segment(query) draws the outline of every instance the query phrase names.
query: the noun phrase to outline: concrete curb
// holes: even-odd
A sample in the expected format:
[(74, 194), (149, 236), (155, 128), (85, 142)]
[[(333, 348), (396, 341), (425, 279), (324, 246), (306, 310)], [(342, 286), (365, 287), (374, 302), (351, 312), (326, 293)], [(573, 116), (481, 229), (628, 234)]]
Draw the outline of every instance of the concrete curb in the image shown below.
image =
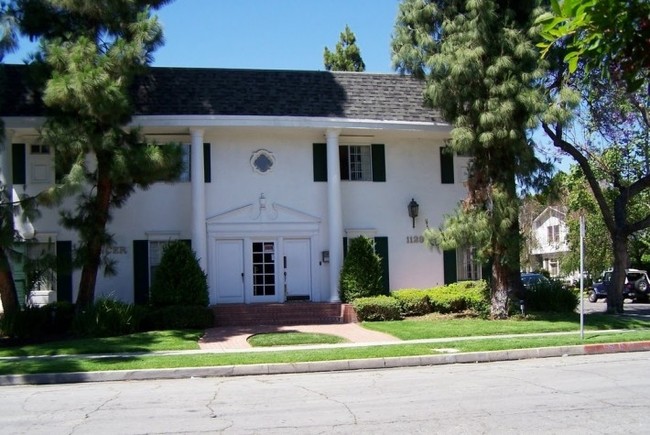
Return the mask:
[(568, 346), (466, 353), (429, 355), (405, 357), (363, 359), (312, 362), (244, 365), (188, 368), (86, 372), (61, 373), (22, 375), (0, 375), (0, 386), (98, 382), (196, 378), (284, 374), (375, 369), (469, 363), (478, 363), (555, 357), (589, 355), (613, 353), (650, 351), (650, 341)]

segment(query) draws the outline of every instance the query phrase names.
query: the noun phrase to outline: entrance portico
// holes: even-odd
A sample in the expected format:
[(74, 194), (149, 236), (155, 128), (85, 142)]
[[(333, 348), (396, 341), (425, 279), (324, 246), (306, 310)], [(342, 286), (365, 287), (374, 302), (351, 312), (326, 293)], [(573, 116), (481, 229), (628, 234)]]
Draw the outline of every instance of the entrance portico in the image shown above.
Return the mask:
[(279, 303), (294, 299), (317, 301), (328, 300), (322, 296), (320, 283), (321, 267), (326, 267), (319, 259), (320, 219), (276, 203), (267, 204), (267, 200), (262, 193), (257, 204), (252, 203), (211, 218), (207, 221), (208, 255), (208, 272), (211, 303)]

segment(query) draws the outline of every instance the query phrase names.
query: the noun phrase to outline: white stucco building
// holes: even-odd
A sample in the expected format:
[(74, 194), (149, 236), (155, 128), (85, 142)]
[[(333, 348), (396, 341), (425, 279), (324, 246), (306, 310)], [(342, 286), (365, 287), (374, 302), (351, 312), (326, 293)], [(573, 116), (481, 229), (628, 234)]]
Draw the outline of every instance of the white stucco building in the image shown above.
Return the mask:
[(557, 277), (561, 276), (560, 267), (561, 256), (569, 252), (569, 248), (567, 239), (568, 229), (566, 222), (566, 210), (560, 206), (549, 206), (544, 209), (533, 221), (532, 227), (534, 242), (531, 254), (536, 258), (540, 267), (549, 272), (551, 277)]
[[(391, 289), (428, 287), (463, 278), (462, 254), (427, 249), (421, 236), (427, 224), (436, 228), (466, 194), (465, 180), (467, 158), (443, 152), (450, 130), (435, 111), (423, 107), (423, 83), (409, 77), (390, 74), (173, 68), (154, 68), (134, 89), (135, 114), (132, 124), (140, 127), (146, 138), (160, 142), (176, 141), (187, 145), (188, 169), (182, 179), (172, 184), (159, 183), (147, 190), (134, 193), (123, 208), (115, 210), (109, 229), (116, 242), (109, 252), (117, 266), (117, 275), (109, 278), (99, 275), (95, 295), (116, 297), (128, 302), (146, 303), (152, 271), (160, 260), (162, 244), (173, 239), (189, 240), (208, 276), (211, 304), (278, 302), (295, 299), (318, 301), (338, 301), (338, 279), (347, 239), (361, 235), (372, 237), (383, 260), (385, 285)], [(42, 107), (25, 90), (22, 66), (3, 66), (9, 86), (0, 110), (6, 128), (2, 156), (2, 183), (13, 187), (14, 195), (35, 194), (55, 183), (54, 150), (39, 141), (38, 130), (44, 120)], [(58, 210), (44, 209), (40, 219), (20, 225), (22, 236), (53, 244), (60, 266), (52, 283), (57, 299), (75, 301), (80, 272), (66, 270), (78, 236), (59, 225)], [(407, 206), (413, 198), (420, 205), (416, 220), (408, 216)], [(72, 208), (75, 202), (70, 198), (63, 207)]]

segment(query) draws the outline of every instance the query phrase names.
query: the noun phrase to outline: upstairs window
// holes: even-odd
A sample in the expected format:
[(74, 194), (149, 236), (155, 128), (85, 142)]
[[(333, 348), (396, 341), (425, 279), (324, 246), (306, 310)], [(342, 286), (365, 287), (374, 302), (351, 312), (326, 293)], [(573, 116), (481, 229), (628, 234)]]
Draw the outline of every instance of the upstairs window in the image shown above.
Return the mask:
[[(386, 178), (385, 145), (381, 144), (374, 144), (370, 145), (345, 145), (339, 146), (340, 179), (350, 181), (362, 181), (385, 182)], [(327, 182), (327, 153), (326, 144), (322, 143), (315, 143), (313, 146), (313, 167), (314, 181), (321, 182)]]
[[(192, 173), (191, 162), (191, 144), (182, 144), (182, 154), (183, 170), (177, 181), (182, 182), (190, 182)], [(211, 149), (209, 143), (203, 143), (204, 163), (204, 182), (208, 183), (211, 182)]]
[(560, 239), (559, 230), (559, 225), (549, 225), (547, 228), (547, 240), (548, 244), (555, 244), (559, 243)]
[(372, 171), (371, 146), (356, 146), (340, 146), (339, 151), (341, 180), (358, 181), (372, 181)]

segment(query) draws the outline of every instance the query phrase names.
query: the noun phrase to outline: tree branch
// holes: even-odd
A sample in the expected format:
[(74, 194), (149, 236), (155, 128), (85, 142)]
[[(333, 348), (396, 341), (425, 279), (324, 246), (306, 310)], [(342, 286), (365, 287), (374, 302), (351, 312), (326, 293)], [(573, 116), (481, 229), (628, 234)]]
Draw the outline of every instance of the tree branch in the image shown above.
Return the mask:
[(562, 133), (561, 126), (557, 126), (557, 132), (554, 132), (546, 122), (542, 122), (542, 126), (549, 138), (553, 141), (553, 145), (571, 156), (579, 164), (597, 202), (603, 216), (604, 222), (611, 234), (616, 233), (616, 226), (612, 212), (608, 206), (599, 183), (591, 168), (587, 159), (574, 145), (562, 139)]

